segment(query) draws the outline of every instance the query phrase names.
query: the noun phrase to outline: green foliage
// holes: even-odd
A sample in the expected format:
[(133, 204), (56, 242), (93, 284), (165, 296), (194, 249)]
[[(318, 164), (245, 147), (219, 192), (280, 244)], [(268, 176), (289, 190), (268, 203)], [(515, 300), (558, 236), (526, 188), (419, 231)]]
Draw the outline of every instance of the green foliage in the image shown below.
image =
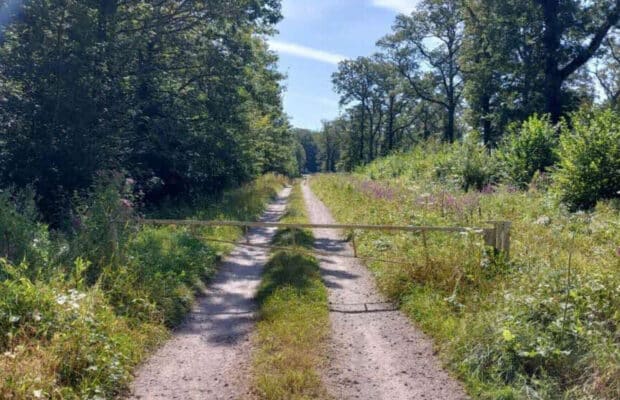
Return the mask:
[[(257, 296), (260, 308), (260, 318), (257, 329), (258, 347), (254, 355), (254, 390), (259, 398), (268, 400), (303, 399), (325, 399), (329, 398), (322, 384), (318, 370), (324, 358), (323, 345), (327, 337), (329, 329), (329, 317), (327, 291), (321, 279), (318, 260), (311, 256), (305, 255), (298, 251), (277, 251), (266, 264)], [(296, 185), (291, 195), (287, 212), (282, 222), (295, 223), (307, 222), (305, 207), (299, 185)], [(290, 232), (286, 231), (274, 239), (274, 244), (290, 246)], [(314, 244), (311, 232), (299, 231), (305, 240), (296, 243), (309, 248)]]
[[(598, 0), (592, 3), (573, 0), (526, 1), (518, 0), (493, 1), (485, 0), (420, 0), (414, 11), (396, 16), (391, 31), (378, 42), (379, 53), (342, 61), (333, 77), (334, 89), (340, 96), (340, 104), (347, 107), (337, 119), (325, 123), (325, 130), (336, 128), (336, 134), (341, 136), (336, 150), (325, 156), (324, 171), (335, 172), (334, 165), (348, 171), (394, 152), (410, 150), (412, 146), (434, 137), (449, 142), (457, 141), (473, 130), (481, 133), (482, 142), (490, 148), (498, 146), (512, 124), (521, 124), (537, 112), (549, 115), (549, 121), (555, 125), (564, 117), (583, 106), (590, 106), (604, 93), (607, 98), (607, 105), (617, 109), (620, 93), (617, 76), (620, 58), (615, 27), (620, 19), (615, 0)], [(529, 160), (524, 171), (511, 159), (512, 172), (518, 184), (527, 184), (537, 165), (548, 166), (549, 153), (545, 150), (538, 160)], [(588, 72), (589, 62), (597, 66), (596, 75)]]
[[(145, 227), (139, 230), (131, 221), (131, 212), (124, 194), (125, 180), (105, 180), (95, 187), (89, 200), (76, 209), (75, 238), (57, 243), (49, 242), (41, 251), (45, 254), (64, 248), (62, 256), (54, 258), (46, 264), (13, 264), (0, 257), (0, 398), (51, 399), (114, 398), (126, 390), (132, 371), (150, 349), (166, 337), (166, 327), (172, 327), (182, 322), (204, 280), (214, 275), (217, 260), (228, 248), (209, 245), (202, 236), (217, 236), (226, 240), (234, 240), (240, 236), (240, 230), (199, 229), (192, 233), (186, 229)], [(252, 183), (226, 193), (220, 202), (204, 205), (192, 214), (216, 215), (222, 219), (254, 219), (283, 184), (284, 178), (268, 175)], [(14, 208), (5, 217), (32, 227), (38, 226), (26, 218), (27, 212)], [(23, 243), (29, 262), (37, 262), (35, 258), (28, 258), (31, 236), (25, 234)], [(46, 273), (32, 273), (42, 270)]]
[[(277, 231), (272, 241), (274, 245), (283, 247), (298, 246), (308, 249), (312, 249), (314, 245), (314, 238), (311, 231), (307, 229), (300, 229), (284, 228)], [(298, 183), (294, 188), (288, 200), (288, 205), (284, 216), (282, 217), (281, 222), (285, 223), (300, 224), (307, 223), (307, 216), (305, 210), (305, 203)]]
[[(33, 265), (44, 267), (49, 261), (51, 251), (47, 226), (38, 221), (38, 216), (32, 192), (24, 191), (12, 193), (11, 191), (0, 191), (0, 256), (16, 264), (24, 262), (28, 265)], [(30, 270), (30, 277), (40, 272), (40, 270)], [(0, 279), (4, 278), (0, 270)]]
[(448, 186), (459, 186), (467, 191), (472, 190), (480, 191), (498, 182), (501, 177), (501, 169), (495, 156), (483, 145), (479, 141), (479, 135), (473, 131), (463, 143), (450, 144), (433, 141), (424, 142), (416, 146), (408, 153), (398, 154), (380, 159), (357, 171), (366, 174), (372, 179), (390, 179), (402, 176), (423, 181), (437, 180)]
[(583, 111), (573, 114), (570, 123), (570, 128), (566, 122), (560, 142), (559, 156), (560, 160), (556, 176), (557, 188), (562, 200), (568, 204), (572, 209), (588, 209), (594, 207), (598, 200), (620, 198), (620, 116), (611, 110)]
[(445, 361), (466, 383), (472, 397), (484, 399), (616, 399), (620, 393), (620, 347), (618, 342), (620, 265), (620, 214), (611, 203), (600, 202), (592, 213), (569, 214), (559, 205), (553, 192), (534, 190), (523, 192), (512, 187), (499, 185), (487, 191), (464, 193), (456, 182), (445, 178), (454, 171), (451, 161), (437, 174), (436, 166), (452, 159), (452, 150), (442, 146), (434, 151), (426, 145), (406, 154), (390, 156), (361, 169), (354, 175), (320, 175), (311, 180), (312, 189), (330, 208), (340, 223), (398, 224), (483, 227), (490, 220), (508, 220), (513, 222), (511, 260), (492, 257), (475, 230), (462, 235), (430, 234), (426, 235), (367, 233), (356, 236), (358, 252), (362, 257), (407, 260), (410, 265), (400, 266), (378, 262), (369, 263), (380, 289), (402, 305), (402, 309), (435, 339)]
[[(538, 275), (535, 281), (517, 276), (509, 289), (503, 293), (503, 298), (495, 299), (497, 306), (470, 320), (473, 338), (462, 338), (458, 340), (463, 359), (463, 367), (481, 381), (494, 380), (507, 385), (525, 386), (522, 391), (538, 392), (544, 397), (555, 398), (553, 394), (568, 389), (569, 397), (575, 398), (597, 390), (593, 385), (600, 385), (601, 398), (611, 398), (620, 391), (620, 387), (615, 380), (620, 369), (620, 360), (613, 347), (618, 345), (617, 333), (620, 326), (619, 275), (609, 272), (603, 273), (599, 271), (569, 277), (566, 268)], [(584, 380), (585, 387), (562, 388), (576, 379)], [(583, 375), (591, 367), (592, 363), (600, 365), (600, 369), (590, 372), (591, 376)]]
[[(292, 288), (300, 296), (308, 295), (312, 290), (316, 290), (314, 287), (320, 278), (317, 259), (292, 252), (277, 252), (270, 260), (265, 267), (265, 270), (257, 296), (258, 304), (264, 304), (269, 297), (273, 297), (275, 292), (279, 289), (285, 287)], [(324, 300), (324, 298), (319, 298), (319, 300)]]
[(90, 262), (86, 274), (86, 278), (89, 285), (95, 283), (106, 266), (122, 263), (124, 256), (124, 251), (130, 236), (136, 230), (131, 221), (134, 216), (134, 205), (132, 193), (133, 189), (131, 180), (125, 178), (120, 174), (112, 174), (100, 176), (92, 189), (88, 198), (76, 207), (76, 211), (72, 222), (72, 228), (75, 232), (70, 245), (71, 252), (64, 258), (71, 260), (81, 256)]
[(297, 173), (293, 152), (294, 140), (281, 104), (281, 75), (275, 68), (277, 57), (268, 50), (266, 38), (281, 17), (279, 1), (271, 0), (203, 0), (179, 3), (175, 0), (118, 2), (111, 0), (91, 1), (27, 0), (5, 11), (8, 24), (2, 27), (0, 79), (0, 187), (33, 185), (41, 215), (54, 226), (62, 226), (70, 213), (74, 192), (81, 194), (89, 190), (102, 170), (124, 171), (136, 180), (136, 191), (143, 191), (147, 204), (158, 203), (167, 198), (175, 199), (220, 192), (248, 181), (265, 172)]
[[(171, 228), (145, 228), (135, 236), (129, 246), (128, 251), (131, 262), (129, 266), (136, 287), (148, 294), (148, 298), (153, 302), (160, 311), (167, 326), (172, 327), (177, 325), (182, 321), (189, 310), (193, 301), (193, 293), (192, 288), (198, 287), (199, 283), (212, 277), (215, 272), (215, 263), (217, 259), (215, 251), (199, 238), (187, 231)], [(114, 289), (114, 284), (109, 286)]]
[(473, 189), (480, 191), (486, 187), (495, 183), (499, 180), (499, 168), (495, 158), (489, 152), (486, 146), (480, 144), (480, 136), (475, 132), (471, 132), (463, 144), (457, 151), (457, 172), (462, 188), (466, 191)]
[(547, 116), (541, 117), (535, 114), (523, 123), (519, 129), (513, 128), (512, 132), (505, 138), (498, 152), (499, 159), (503, 162), (506, 173), (513, 183), (523, 188), (530, 183), (537, 172), (544, 172), (557, 162), (558, 134)]
[(303, 129), (295, 129), (294, 132), (301, 147), (302, 151), (299, 157), (299, 165), (301, 173), (315, 173), (320, 170), (319, 157), (319, 133)]
[(125, 319), (114, 314), (108, 305), (105, 294), (96, 288), (79, 290), (66, 285), (61, 276), (56, 276), (51, 282), (31, 281), (18, 269), (3, 263), (2, 268), (11, 270), (11, 278), (0, 282), (0, 327), (3, 333), (0, 343), (0, 350), (4, 353), (0, 363), (0, 398), (36, 398), (69, 399), (90, 398), (98, 396), (106, 398), (118, 395), (131, 377), (131, 370), (137, 363), (145, 350), (164, 337), (164, 332), (160, 327), (147, 323), (131, 328)]

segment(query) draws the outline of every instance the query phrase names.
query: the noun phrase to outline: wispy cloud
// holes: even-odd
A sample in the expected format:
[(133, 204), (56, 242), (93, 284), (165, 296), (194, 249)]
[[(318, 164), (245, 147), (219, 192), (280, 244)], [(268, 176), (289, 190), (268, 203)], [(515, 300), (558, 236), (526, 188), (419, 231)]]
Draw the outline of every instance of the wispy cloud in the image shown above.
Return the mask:
[(330, 64), (337, 64), (347, 58), (346, 56), (339, 54), (311, 48), (293, 43), (275, 40), (270, 40), (269, 44), (271, 49), (280, 53), (300, 57)]
[(390, 9), (399, 13), (408, 14), (415, 10), (419, 0), (372, 0), (372, 4), (377, 7), (385, 8)]
[(310, 20), (324, 17), (335, 5), (333, 0), (320, 0), (306, 1), (306, 2), (298, 0), (284, 0), (282, 3), (282, 8), (283, 14), (286, 19), (291, 19)]

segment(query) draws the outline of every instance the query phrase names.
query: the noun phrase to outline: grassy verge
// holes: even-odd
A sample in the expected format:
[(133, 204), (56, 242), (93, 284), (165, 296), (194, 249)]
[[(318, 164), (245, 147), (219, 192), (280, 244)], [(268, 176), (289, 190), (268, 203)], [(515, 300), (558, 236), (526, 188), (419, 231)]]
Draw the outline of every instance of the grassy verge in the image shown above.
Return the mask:
[(491, 256), (476, 233), (463, 235), (362, 233), (356, 238), (360, 256), (407, 259), (412, 265), (398, 266), (375, 262), (369, 265), (383, 291), (400, 304), (403, 310), (434, 338), (446, 363), (464, 380), (473, 398), (488, 399), (620, 399), (620, 228), (620, 213), (609, 204), (600, 204), (595, 212), (587, 214), (571, 214), (559, 207), (551, 195), (543, 190), (517, 191), (509, 187), (499, 187), (483, 192), (466, 192), (432, 178), (435, 161), (432, 154), (397, 155), (375, 163), (351, 175), (322, 175), (311, 180), (312, 189), (330, 208), (339, 222), (348, 223), (481, 226), (487, 220), (509, 220), (513, 222), (512, 258), (509, 262)]
[[(168, 328), (179, 324), (190, 309), (196, 292), (215, 272), (218, 259), (228, 248), (215, 247), (201, 239), (201, 235), (235, 239), (241, 234), (240, 230), (205, 229), (191, 232), (183, 228), (161, 227), (135, 227), (129, 218), (112, 231), (104, 221), (119, 220), (128, 213), (115, 188), (102, 188), (94, 194), (91, 202), (81, 218), (79, 233), (72, 239), (51, 238), (45, 229), (35, 226), (41, 232), (27, 254), (39, 254), (28, 263), (14, 264), (0, 259), (0, 399), (96, 399), (113, 398), (123, 393), (130, 381), (132, 370), (152, 349), (168, 336)], [(221, 201), (200, 205), (200, 210), (193, 215), (198, 218), (255, 219), (283, 185), (284, 179), (269, 175), (243, 187), (227, 193)], [(27, 220), (0, 212), (0, 219), (11, 217), (20, 224), (14, 228), (28, 232)]]
[[(329, 321), (327, 291), (321, 279), (318, 262), (314, 257), (293, 250), (276, 252), (267, 263), (257, 298), (260, 306), (260, 319), (257, 329), (257, 348), (254, 358), (254, 386), (257, 396), (262, 399), (314, 399), (327, 398), (317, 370), (323, 362), (323, 343), (328, 333)], [(309, 250), (312, 246), (313, 238), (310, 231), (295, 231), (287, 229), (279, 231), (274, 239), (274, 244), (280, 246), (291, 246), (296, 245)], [(301, 223), (307, 220), (300, 188), (297, 184), (293, 191), (286, 214), (282, 222)]]

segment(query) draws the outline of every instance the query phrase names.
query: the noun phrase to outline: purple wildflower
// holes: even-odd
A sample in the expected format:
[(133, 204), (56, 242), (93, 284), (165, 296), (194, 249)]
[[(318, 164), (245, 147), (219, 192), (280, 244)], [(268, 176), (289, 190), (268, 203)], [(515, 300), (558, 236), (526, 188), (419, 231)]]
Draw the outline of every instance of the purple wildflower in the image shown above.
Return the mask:
[(496, 192), (496, 187), (491, 184), (489, 184), (485, 186), (481, 191), (482, 194), (492, 194)]
[(127, 209), (129, 209), (133, 208), (133, 205), (131, 201), (127, 199), (121, 199), (120, 202), (123, 207)]
[(378, 199), (387, 200), (393, 200), (395, 196), (395, 192), (390, 188), (378, 182), (374, 181), (364, 181), (359, 186), (360, 190), (364, 193), (370, 196)]

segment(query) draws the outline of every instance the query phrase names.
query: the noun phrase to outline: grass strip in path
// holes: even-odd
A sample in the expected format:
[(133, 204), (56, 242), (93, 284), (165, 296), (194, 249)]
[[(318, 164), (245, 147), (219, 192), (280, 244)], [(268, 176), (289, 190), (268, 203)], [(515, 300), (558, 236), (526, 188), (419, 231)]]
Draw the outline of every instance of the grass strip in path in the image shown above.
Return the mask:
[[(291, 250), (275, 252), (265, 267), (261, 284), (257, 297), (260, 309), (259, 320), (257, 328), (257, 344), (254, 356), (254, 392), (258, 398), (271, 400), (280, 399), (324, 399), (328, 397), (322, 384), (318, 370), (324, 360), (324, 343), (329, 330), (329, 316), (327, 291), (321, 279), (318, 261), (313, 257)], [(312, 248), (314, 240), (310, 231), (285, 229), (279, 231), (272, 242), (278, 246), (298, 246), (302, 248)], [(287, 213), (281, 222), (298, 223), (307, 221), (303, 199), (298, 184), (292, 192)]]

